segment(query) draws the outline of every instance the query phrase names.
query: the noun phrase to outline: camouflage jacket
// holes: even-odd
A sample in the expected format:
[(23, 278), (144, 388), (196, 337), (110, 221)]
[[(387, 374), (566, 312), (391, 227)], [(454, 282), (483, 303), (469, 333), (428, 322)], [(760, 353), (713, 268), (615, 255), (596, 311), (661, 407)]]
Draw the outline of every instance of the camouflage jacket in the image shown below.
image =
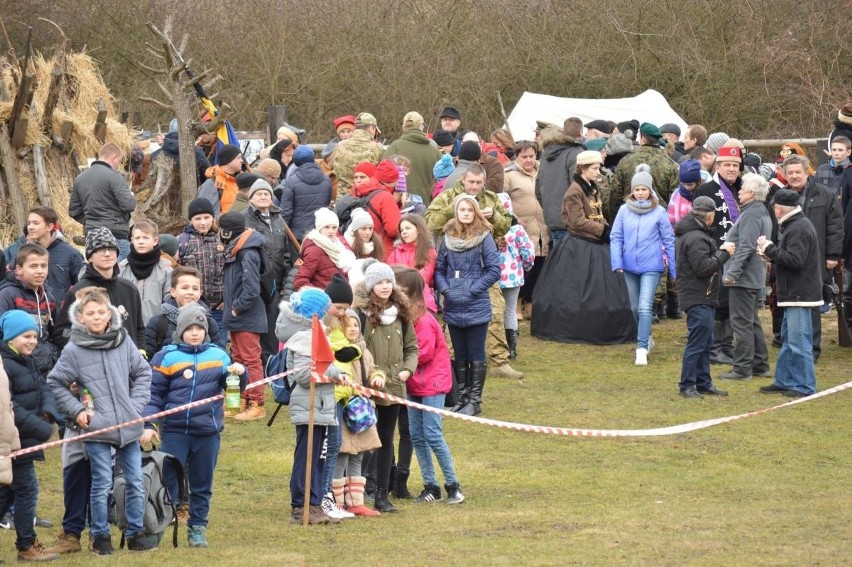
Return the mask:
[[(462, 180), (458, 180), (452, 187), (446, 189), (431, 202), (426, 212), (425, 219), (429, 228), (439, 241), (446, 223), (454, 217), (453, 203), (455, 198), (464, 192)], [(481, 209), (492, 208), (493, 216), (489, 221), (492, 226), (495, 239), (506, 234), (511, 226), (511, 221), (508, 213), (497, 195), (486, 189), (484, 189), (475, 197)]]
[(631, 190), (631, 181), (637, 166), (644, 163), (649, 166), (655, 190), (658, 196), (661, 206), (666, 206), (674, 190), (679, 186), (679, 166), (667, 156), (664, 149), (657, 147), (642, 145), (636, 151), (624, 157), (618, 164), (613, 175), (610, 196), (610, 203), (613, 204), (613, 198), (622, 201)]
[(377, 164), (382, 158), (384, 151), (382, 144), (373, 140), (368, 131), (356, 129), (350, 139), (339, 142), (333, 153), (333, 161), (334, 173), (338, 180), (338, 190), (335, 199), (342, 195), (349, 193), (353, 182), (353, 172), (358, 163), (368, 161)]

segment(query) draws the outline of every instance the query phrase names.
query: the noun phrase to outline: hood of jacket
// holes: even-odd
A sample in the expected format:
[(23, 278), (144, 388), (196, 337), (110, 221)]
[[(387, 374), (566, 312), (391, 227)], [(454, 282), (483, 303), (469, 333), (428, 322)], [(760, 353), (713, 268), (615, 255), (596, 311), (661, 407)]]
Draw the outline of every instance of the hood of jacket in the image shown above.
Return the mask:
[(179, 139), (178, 132), (170, 132), (165, 135), (163, 141), (162, 147), (162, 151), (170, 156), (175, 157), (179, 157)]
[(382, 184), (372, 177), (369, 181), (355, 188), (355, 196), (359, 197), (363, 197), (378, 189), (379, 190), (383, 190), (389, 193), (393, 194), (393, 188)]
[(288, 300), (283, 300), (279, 306), (279, 314), (276, 324), (276, 336), (282, 342), (286, 343), (286, 348), (289, 350), (299, 354), (310, 356), (311, 352), (311, 334), (312, 320), (299, 315), (294, 312)]
[(561, 146), (578, 145), (579, 143), (573, 138), (564, 134), (561, 130), (551, 129), (544, 129), (541, 134), (542, 136), (542, 146), (544, 149), (546, 156), (551, 146), (558, 146), (555, 151), (559, 150)]
[(687, 214), (675, 225), (674, 230), (676, 237), (695, 231), (702, 231), (709, 235), (712, 235), (712, 228), (705, 225), (698, 219), (691, 214)]
[[(81, 331), (88, 332), (85, 326), (78, 319), (79, 311), (81, 307), (78, 300), (74, 302), (69, 309), (69, 317), (72, 330), (76, 329)], [(109, 331), (117, 331), (123, 328), (123, 318), (118, 307), (110, 304), (111, 317), (110, 320)]]
[(238, 238), (231, 242), (226, 251), (226, 258), (234, 258), (242, 250), (253, 248), (258, 248), (262, 255), (262, 249), (264, 241), (263, 237), (253, 229), (247, 228)]
[(314, 162), (310, 162), (299, 166), (294, 173), (293, 176), (305, 183), (309, 185), (318, 185), (323, 182), (324, 178), (326, 177), (319, 165)]

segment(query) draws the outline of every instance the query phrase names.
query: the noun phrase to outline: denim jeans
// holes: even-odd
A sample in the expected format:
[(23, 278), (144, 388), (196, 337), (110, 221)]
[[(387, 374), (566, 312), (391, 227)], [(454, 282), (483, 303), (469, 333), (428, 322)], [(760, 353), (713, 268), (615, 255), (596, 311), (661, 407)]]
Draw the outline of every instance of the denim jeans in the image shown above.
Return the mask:
[[(445, 484), (453, 484), (457, 482), (453, 461), (449, 448), (443, 436), (441, 415), (409, 407), (409, 425), (411, 436), (424, 484), (438, 485), (432, 458), (433, 452), (437, 459), (445, 480)], [(408, 394), (408, 400), (427, 406), (439, 409), (444, 409), (445, 394), (421, 397)]]
[(710, 305), (694, 305), (686, 310), (687, 320), (688, 338), (683, 352), (681, 375), (679, 386), (680, 392), (691, 388), (708, 389), (712, 384), (710, 372), (710, 352), (713, 345), (713, 327), (715, 315), (715, 308)]
[(325, 469), (323, 477), (322, 489), (324, 495), (332, 492), (332, 479), (334, 478), (335, 468), (342, 440), (342, 436), (341, 427), (345, 426), (343, 421), (344, 411), (344, 402), (341, 401), (336, 404), (336, 415), (338, 425), (334, 425), (328, 426), (327, 435), (327, 451)]
[[(162, 433), (161, 451), (174, 455), (184, 466), (190, 488), (188, 526), (207, 526), (212, 492), (213, 479), (220, 447), (220, 433), (201, 436), (168, 431)], [(167, 467), (164, 473), (165, 481), (172, 502), (176, 505), (180, 493), (176, 476), (172, 467)]]
[(651, 331), (653, 308), (655, 294), (662, 272), (646, 272), (638, 275), (624, 270), (623, 274), (627, 287), (631, 308), (638, 326), (637, 343), (637, 348), (648, 349)]
[(813, 308), (807, 307), (785, 307), (781, 331), (782, 346), (777, 359), (775, 374), (775, 385), (783, 388), (797, 391), (809, 395), (816, 392), (816, 383), (813, 354), (813, 335), (812, 314)]
[(228, 336), (227, 334), (228, 332), (224, 325), (223, 320), (224, 311), (220, 309), (219, 310), (211, 309), (210, 312), (213, 319), (215, 321), (219, 331), (220, 340), (223, 344), (227, 344)]
[(321, 505), (323, 494), (320, 493), (324, 476), (325, 459), (323, 453), (326, 440), (327, 426), (314, 426), (313, 438), (311, 486), (305, 487), (305, 477), (307, 465), (307, 444), (309, 427), (305, 425), (296, 425), (296, 442), (290, 480), (291, 502), (291, 507), (296, 508), (313, 505)]
[(32, 546), (36, 538), (34, 527), (35, 513), (39, 490), (38, 482), (35, 471), (34, 462), (32, 460), (19, 463), (13, 460), (12, 467), (13, 479), (11, 485), (0, 485), (0, 517), (1, 519), (14, 503), (14, 512), (13, 516), (16, 532), (16, 540), (15, 545), (18, 550), (25, 550)]
[(128, 256), (131, 249), (131, 245), (129, 240), (125, 239), (116, 239), (119, 247), (119, 252), (117, 261), (120, 262)]
[[(89, 456), (92, 478), (90, 501), (91, 524), (90, 529), (92, 538), (111, 533), (108, 521), (108, 495), (113, 483), (112, 452), (113, 446), (108, 443), (96, 442), (88, 442), (84, 445)], [(117, 459), (121, 466), (126, 483), (125, 501), (126, 505), (125, 513), (127, 524), (126, 534), (128, 538), (143, 530), (143, 518), (146, 499), (141, 467), (141, 448), (138, 442), (132, 442), (125, 446), (115, 449)]]

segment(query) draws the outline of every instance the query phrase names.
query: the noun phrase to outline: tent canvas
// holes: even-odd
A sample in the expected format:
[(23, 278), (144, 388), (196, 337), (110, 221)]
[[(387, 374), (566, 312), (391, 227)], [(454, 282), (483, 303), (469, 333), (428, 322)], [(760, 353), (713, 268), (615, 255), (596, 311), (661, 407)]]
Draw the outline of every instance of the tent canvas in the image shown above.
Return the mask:
[(670, 106), (664, 96), (656, 91), (650, 89), (634, 97), (610, 99), (589, 99), (565, 98), (528, 92), (524, 92), (508, 117), (508, 125), (515, 140), (534, 139), (537, 120), (550, 122), (561, 127), (565, 119), (574, 116), (578, 117), (585, 123), (595, 119), (611, 120), (617, 122), (636, 119), (642, 122), (650, 122), (658, 126), (667, 123), (677, 124), (684, 133), (688, 125)]

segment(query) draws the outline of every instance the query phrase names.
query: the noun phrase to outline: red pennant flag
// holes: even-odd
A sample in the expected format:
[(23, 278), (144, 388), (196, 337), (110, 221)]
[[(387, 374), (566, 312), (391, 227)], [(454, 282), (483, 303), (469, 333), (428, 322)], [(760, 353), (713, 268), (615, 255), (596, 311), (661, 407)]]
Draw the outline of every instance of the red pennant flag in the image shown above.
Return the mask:
[(322, 378), (329, 366), (335, 359), (327, 337), (317, 316), (315, 314), (312, 319), (312, 351), (311, 355), (318, 375)]

